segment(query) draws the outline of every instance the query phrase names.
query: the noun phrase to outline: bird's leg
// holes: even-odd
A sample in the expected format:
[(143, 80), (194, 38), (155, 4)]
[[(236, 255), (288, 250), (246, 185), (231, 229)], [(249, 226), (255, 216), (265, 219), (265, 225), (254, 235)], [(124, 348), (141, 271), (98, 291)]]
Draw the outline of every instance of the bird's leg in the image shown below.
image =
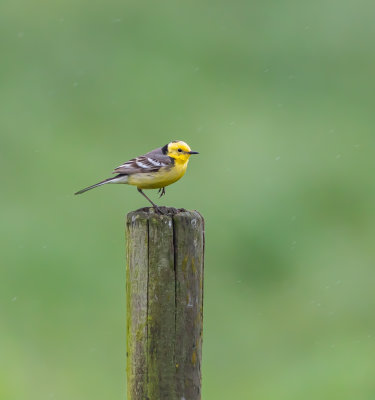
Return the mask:
[(160, 193), (159, 199), (160, 198), (164, 195), (165, 195), (166, 191), (165, 192), (165, 187), (161, 188), (160, 188), (158, 192), (159, 193)]
[(159, 213), (159, 207), (154, 203), (149, 198), (140, 188), (137, 188), (138, 192), (142, 194), (152, 205), (157, 213), (158, 211)]

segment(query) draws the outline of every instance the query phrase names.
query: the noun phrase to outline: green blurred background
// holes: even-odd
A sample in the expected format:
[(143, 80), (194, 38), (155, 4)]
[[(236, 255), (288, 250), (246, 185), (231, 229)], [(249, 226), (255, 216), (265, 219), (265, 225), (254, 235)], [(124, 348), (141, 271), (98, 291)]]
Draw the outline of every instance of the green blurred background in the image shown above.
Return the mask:
[[(297, 400), (302, 399), (375, 400), (375, 298), (374, 119), (375, 92), (374, 3), (370, 1), (224, 1), (156, 2), (3, 0), (0, 5), (0, 163), (1, 169), (0, 400), (89, 400), (125, 399), (125, 274), (124, 219), (127, 212), (148, 205), (133, 187), (111, 185), (75, 198), (72, 193), (111, 175), (112, 169), (126, 160), (179, 138), (201, 153), (192, 160), (185, 178), (169, 188), (163, 204), (199, 210), (206, 217), (205, 311), (203, 367), (203, 399)], [(148, 192), (155, 201), (156, 192)]]

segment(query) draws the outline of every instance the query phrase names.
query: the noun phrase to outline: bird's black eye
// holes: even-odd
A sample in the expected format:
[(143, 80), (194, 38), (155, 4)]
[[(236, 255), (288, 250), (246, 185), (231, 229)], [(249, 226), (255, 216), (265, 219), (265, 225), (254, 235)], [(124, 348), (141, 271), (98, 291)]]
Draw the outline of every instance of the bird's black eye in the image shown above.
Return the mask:
[(178, 152), (182, 152), (182, 149), (180, 148), (179, 147)]

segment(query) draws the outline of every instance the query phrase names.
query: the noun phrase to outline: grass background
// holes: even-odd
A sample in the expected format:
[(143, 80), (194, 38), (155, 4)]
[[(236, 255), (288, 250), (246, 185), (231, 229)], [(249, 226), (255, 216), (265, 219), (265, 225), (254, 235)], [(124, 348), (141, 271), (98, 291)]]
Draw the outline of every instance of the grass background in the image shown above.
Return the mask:
[(186, 177), (166, 190), (165, 205), (197, 209), (206, 217), (205, 317), (203, 367), (203, 399), (307, 400), (311, 399), (374, 400), (375, 394), (373, 355), (375, 350), (374, 241), (375, 237), (374, 132), (374, 3), (369, 1), (219, 1), (161, 2), (64, 0), (55, 2), (16, 0), (3, 0), (0, 5), (0, 170), (1, 177), (0, 240), (0, 400), (125, 399), (125, 306), (124, 217), (128, 211), (147, 205), (134, 188), (112, 185), (75, 198), (74, 191), (109, 176), (113, 168), (130, 158), (180, 138), (201, 154), (192, 159)]

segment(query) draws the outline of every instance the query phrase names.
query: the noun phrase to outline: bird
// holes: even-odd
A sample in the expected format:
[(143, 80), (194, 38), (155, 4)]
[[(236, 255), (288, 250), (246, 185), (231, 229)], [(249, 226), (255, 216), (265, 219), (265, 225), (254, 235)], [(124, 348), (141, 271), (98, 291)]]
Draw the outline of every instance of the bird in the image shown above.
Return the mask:
[(75, 195), (81, 194), (85, 192), (100, 186), (111, 183), (132, 185), (137, 187), (138, 192), (144, 196), (152, 205), (156, 212), (160, 211), (158, 206), (143, 192), (143, 189), (159, 189), (160, 197), (166, 194), (165, 187), (177, 181), (185, 174), (189, 160), (191, 155), (200, 154), (196, 151), (192, 151), (188, 144), (183, 141), (176, 140), (169, 143), (164, 146), (132, 159), (115, 168), (113, 172), (116, 176), (104, 180), (76, 192)]

